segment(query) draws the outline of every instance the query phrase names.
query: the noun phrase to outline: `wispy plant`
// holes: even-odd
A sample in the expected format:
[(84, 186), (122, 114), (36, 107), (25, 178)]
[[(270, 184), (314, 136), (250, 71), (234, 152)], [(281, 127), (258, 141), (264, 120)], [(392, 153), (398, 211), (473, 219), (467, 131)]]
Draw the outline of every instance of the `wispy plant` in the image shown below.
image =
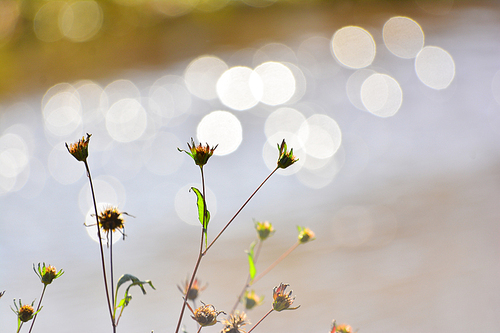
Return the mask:
[[(105, 290), (106, 299), (113, 332), (115, 333), (118, 324), (124, 309), (128, 306), (132, 298), (129, 293), (129, 289), (134, 286), (139, 286), (143, 294), (147, 294), (144, 285), (148, 284), (153, 289), (155, 289), (151, 281), (147, 280), (143, 281), (133, 275), (125, 274), (120, 277), (115, 288), (114, 283), (113, 250), (113, 233), (117, 231), (125, 238), (124, 228), (125, 222), (123, 215), (133, 216), (125, 212), (120, 212), (118, 208), (113, 206), (105, 207), (102, 211), (98, 211), (92, 179), (89, 166), (87, 160), (89, 153), (88, 148), (91, 134), (87, 134), (87, 136), (76, 142), (66, 146), (70, 154), (74, 156), (77, 160), (84, 163), (90, 186), (94, 210), (94, 216), (96, 220), (97, 238), (99, 244), (101, 264)], [(106, 234), (107, 245), (109, 249), (109, 284), (104, 255), (102, 234)], [(118, 302), (118, 290), (124, 283), (130, 283), (126, 289), (122, 299)]]

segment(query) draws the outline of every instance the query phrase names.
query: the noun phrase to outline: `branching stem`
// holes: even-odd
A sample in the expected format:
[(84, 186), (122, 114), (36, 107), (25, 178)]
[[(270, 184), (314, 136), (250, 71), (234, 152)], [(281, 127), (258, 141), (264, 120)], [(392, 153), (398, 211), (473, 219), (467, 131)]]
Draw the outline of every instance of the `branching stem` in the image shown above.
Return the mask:
[(285, 252), (275, 261), (264, 271), (260, 274), (248, 284), (251, 285), (252, 285), (259, 280), (268, 273), (279, 263), (285, 258), (296, 248), (301, 244), (298, 240), (294, 245)]
[[(237, 300), (233, 307), (231, 311), (233, 315), (239, 303), (250, 285), (251, 277), (249, 272), (247, 279), (243, 288), (237, 299)], [(263, 241), (259, 239), (258, 241), (257, 248), (255, 252), (253, 262), (254, 260), (254, 264), (256, 264), (262, 245)]]
[(278, 169), (278, 167), (276, 167), (249, 197), (245, 202), (234, 215), (225, 226), (219, 233), (205, 250), (203, 253), (204, 256), (208, 250), (217, 240), (232, 222), (239, 214), (242, 210), (248, 203), (259, 190), (267, 181)]

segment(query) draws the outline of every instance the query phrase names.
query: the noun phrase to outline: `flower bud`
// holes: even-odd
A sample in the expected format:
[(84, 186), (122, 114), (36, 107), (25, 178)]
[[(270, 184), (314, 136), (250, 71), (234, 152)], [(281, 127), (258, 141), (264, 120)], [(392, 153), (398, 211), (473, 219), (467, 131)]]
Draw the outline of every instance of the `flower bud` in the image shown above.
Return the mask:
[(190, 152), (186, 151), (187, 150), (182, 150), (179, 148), (177, 149), (181, 152), (183, 151), (193, 158), (195, 164), (201, 167), (202, 167), (207, 163), (209, 159), (213, 154), (214, 150), (216, 149), (218, 145), (211, 147), (207, 143), (205, 147), (200, 143), (197, 147), (195, 144), (193, 138), (191, 138), (191, 146), (188, 142), (188, 145)]
[(298, 232), (299, 232), (298, 236), (298, 240), (301, 244), (306, 243), (315, 239), (315, 235), (314, 232), (309, 229), (309, 228), (297, 226)]
[(243, 298), (243, 302), (245, 306), (246, 309), (249, 310), (253, 308), (262, 304), (263, 302), (264, 296), (260, 296), (256, 295), (254, 289), (250, 292), (246, 291)]
[(285, 141), (284, 138), (280, 146), (278, 143), (279, 156), (278, 158), (277, 165), (278, 167), (284, 169), (288, 167), (298, 161), (298, 157), (297, 159), (293, 154), (293, 149), (291, 149), (288, 153), (287, 149), (287, 146)]
[(258, 236), (261, 241), (265, 240), (275, 232), (274, 228), (273, 228), (272, 224), (267, 221), (263, 222), (260, 222), (256, 221), (255, 224), (255, 228), (258, 234)]
[(66, 142), (66, 146), (70, 154), (72, 155), (79, 161), (85, 162), (88, 156), (88, 147), (90, 136), (92, 135), (87, 133), (87, 137), (82, 137), (82, 139), (75, 143), (69, 144), (69, 146)]
[(39, 277), (42, 283), (45, 285), (51, 284), (53, 280), (61, 276), (65, 272), (61, 269), (58, 273), (57, 270), (54, 266), (48, 265), (50, 266), (45, 266), (44, 262), (42, 267), (40, 263), (38, 265), (38, 272), (36, 268), (35, 270), (35, 266), (33, 263), (33, 268), (35, 272)]

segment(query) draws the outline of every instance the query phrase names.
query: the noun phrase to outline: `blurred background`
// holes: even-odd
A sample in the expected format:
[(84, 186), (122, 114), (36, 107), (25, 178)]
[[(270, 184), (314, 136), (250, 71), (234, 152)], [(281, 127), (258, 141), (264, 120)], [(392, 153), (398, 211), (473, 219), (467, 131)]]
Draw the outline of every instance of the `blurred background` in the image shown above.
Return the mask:
[[(500, 6), (497, 1), (410, 0), (406, 1), (232, 0), (138, 0), (76, 1), (0, 0), (0, 291), (7, 290), (0, 302), (0, 332), (14, 332), (17, 318), (9, 308), (14, 297), (28, 303), (40, 297), (42, 286), (31, 267), (41, 261), (65, 270), (65, 274), (48, 287), (33, 332), (111, 332), (101, 276), (98, 247), (83, 224), (90, 214), (91, 196), (83, 165), (72, 157), (64, 146), (91, 132), (89, 162), (99, 203), (110, 203), (135, 217), (126, 217), (126, 239), (114, 243), (115, 277), (128, 273), (151, 280), (157, 289), (144, 296), (132, 288), (133, 299), (120, 321), (118, 332), (174, 332), (181, 306), (181, 294), (177, 288), (191, 273), (197, 256), (200, 232), (196, 214), (196, 196), (187, 189), (200, 185), (199, 169), (186, 154), (177, 152), (193, 137), (197, 141), (220, 144), (205, 169), (208, 204), (212, 217), (208, 233), (211, 240), (275, 166), (279, 144), (284, 137), (300, 162), (273, 175), (203, 259), (198, 276), (207, 287), (200, 299), (229, 312), (246, 280), (248, 265), (245, 251), (256, 237), (253, 220), (272, 222), (277, 232), (264, 243), (256, 271), (262, 271), (297, 240), (297, 225), (309, 227), (317, 234), (315, 241), (302, 245), (253, 287), (258, 295), (265, 295), (264, 304), (247, 314), (253, 324), (270, 308), (273, 288), (281, 282), (290, 283), (301, 309), (272, 314), (257, 328), (261, 332), (328, 332), (333, 318), (361, 332), (496, 332), (500, 324), (500, 205)], [(196, 324), (185, 315), (186, 331), (196, 332)], [(221, 323), (202, 332), (220, 332)]]

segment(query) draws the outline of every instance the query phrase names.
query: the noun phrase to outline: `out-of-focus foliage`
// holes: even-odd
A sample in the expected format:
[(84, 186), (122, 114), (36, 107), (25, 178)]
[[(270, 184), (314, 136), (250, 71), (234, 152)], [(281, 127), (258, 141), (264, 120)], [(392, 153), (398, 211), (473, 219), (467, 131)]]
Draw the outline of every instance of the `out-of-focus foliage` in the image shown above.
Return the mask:
[[(238, 32), (227, 27), (241, 21), (237, 17), (243, 11), (257, 11), (275, 4), (276, 0), (105, 0), (64, 0), (60, 1), (48, 0), (0, 0), (0, 100), (14, 93), (27, 93), (39, 88), (44, 88), (60, 81), (102, 77), (122, 68), (145, 68), (196, 54), (203, 46), (192, 41), (201, 37), (215, 45), (225, 36), (229, 35), (235, 37)], [(317, 1), (291, 0), (284, 1), (280, 0), (281, 4), (304, 3), (310, 4)], [(243, 41), (248, 39), (248, 33), (237, 36)]]

